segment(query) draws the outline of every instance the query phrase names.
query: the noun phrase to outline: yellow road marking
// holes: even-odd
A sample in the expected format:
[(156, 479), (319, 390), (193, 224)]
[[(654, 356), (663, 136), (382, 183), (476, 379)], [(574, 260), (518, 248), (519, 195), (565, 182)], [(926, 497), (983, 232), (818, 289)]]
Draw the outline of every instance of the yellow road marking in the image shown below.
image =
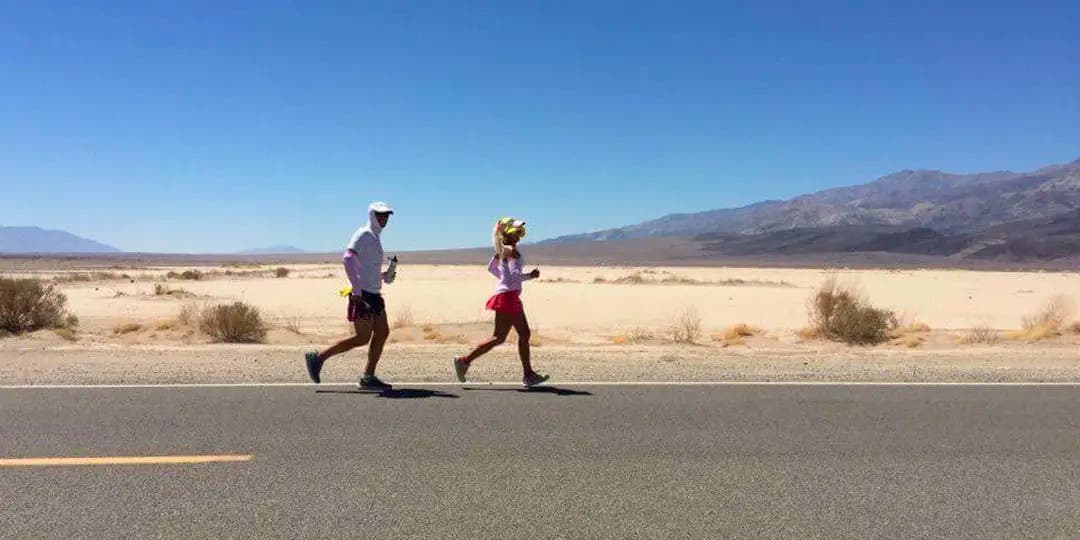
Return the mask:
[(241, 462), (251, 460), (254, 456), (250, 454), (234, 454), (230, 455), (186, 455), (164, 456), (131, 456), (109, 457), (69, 457), (0, 459), (0, 467), (53, 466), (115, 465), (148, 465), (171, 464), (195, 464), (221, 462)]

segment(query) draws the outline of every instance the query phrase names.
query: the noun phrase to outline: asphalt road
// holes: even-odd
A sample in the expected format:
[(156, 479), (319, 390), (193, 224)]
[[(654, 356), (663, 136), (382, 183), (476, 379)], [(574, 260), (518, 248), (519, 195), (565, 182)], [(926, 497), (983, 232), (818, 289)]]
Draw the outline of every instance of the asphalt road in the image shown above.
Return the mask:
[(175, 537), (692, 538), (1080, 538), (1080, 387), (990, 386), (579, 386), (529, 393), (506, 387), (465, 388), (453, 386), (417, 388), (386, 396), (353, 393), (344, 387), (0, 389), (0, 458), (254, 454), (250, 461), (233, 463), (51, 467), (0, 467), (0, 538)]

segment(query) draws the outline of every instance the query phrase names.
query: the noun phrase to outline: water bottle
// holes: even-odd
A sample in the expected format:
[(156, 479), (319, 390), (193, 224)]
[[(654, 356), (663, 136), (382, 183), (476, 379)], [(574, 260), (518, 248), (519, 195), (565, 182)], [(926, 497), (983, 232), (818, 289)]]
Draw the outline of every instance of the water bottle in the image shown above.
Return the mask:
[(398, 260), (395, 254), (395, 256), (389, 258), (389, 263), (387, 269), (387, 282), (392, 283), (396, 278), (396, 271)]

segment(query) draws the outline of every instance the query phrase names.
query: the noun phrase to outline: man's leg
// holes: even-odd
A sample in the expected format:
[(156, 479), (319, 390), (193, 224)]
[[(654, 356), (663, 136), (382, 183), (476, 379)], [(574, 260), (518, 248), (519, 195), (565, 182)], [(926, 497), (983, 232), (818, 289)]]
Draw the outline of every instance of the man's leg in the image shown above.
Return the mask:
[(364, 374), (371, 377), (374, 374), (385, 344), (389, 336), (390, 330), (386, 313), (384, 312), (372, 317), (370, 320), (372, 324), (371, 329), (371, 338), (368, 353), (368, 359)]
[(346, 352), (354, 348), (362, 346), (367, 344), (371, 341), (373, 333), (373, 318), (357, 318), (354, 322), (354, 326), (355, 334), (338, 342), (317, 355), (318, 360), (321, 362), (326, 360), (333, 356)]

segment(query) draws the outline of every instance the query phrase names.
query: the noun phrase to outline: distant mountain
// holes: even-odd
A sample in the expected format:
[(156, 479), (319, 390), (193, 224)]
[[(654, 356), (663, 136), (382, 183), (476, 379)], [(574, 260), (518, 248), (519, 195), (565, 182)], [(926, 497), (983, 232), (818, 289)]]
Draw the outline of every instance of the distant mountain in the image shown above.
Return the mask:
[(934, 170), (904, 170), (861, 185), (831, 189), (782, 201), (766, 201), (739, 208), (684, 214), (674, 214), (630, 226), (556, 238), (547, 242), (565, 242), (660, 237), (684, 237), (710, 233), (752, 235), (788, 230), (836, 227), (897, 227), (907, 229), (927, 228), (942, 234), (970, 234), (991, 227), (1024, 220), (1049, 219), (1080, 207), (1080, 160), (1068, 164), (1051, 166), (1025, 173), (1003, 171), (974, 174), (952, 174)]
[(91, 240), (80, 237), (64, 231), (43, 229), (38, 227), (8, 227), (0, 226), (0, 253), (118, 253), (119, 249)]
[(782, 201), (766, 201), (739, 208), (671, 215), (630, 226), (557, 238), (542, 243), (555, 244), (597, 240), (622, 240), (665, 237), (693, 238), (709, 256), (798, 255), (832, 253), (877, 252), (976, 259), (1023, 260), (1049, 260), (1080, 256), (1080, 160), (1024, 173), (1004, 171), (962, 175), (929, 170), (904, 170), (861, 185), (831, 189)]
[(277, 245), (247, 250), (239, 252), (241, 254), (257, 255), (258, 254), (296, 254), (305, 253), (305, 250), (289, 245)]

